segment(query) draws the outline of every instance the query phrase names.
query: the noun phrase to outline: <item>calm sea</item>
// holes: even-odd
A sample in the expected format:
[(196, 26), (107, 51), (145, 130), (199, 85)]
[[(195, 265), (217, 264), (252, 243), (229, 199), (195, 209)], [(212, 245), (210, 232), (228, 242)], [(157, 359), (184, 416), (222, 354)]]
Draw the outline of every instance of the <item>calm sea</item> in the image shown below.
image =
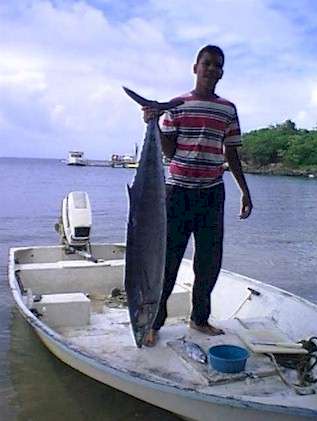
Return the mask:
[[(176, 421), (176, 417), (96, 382), (66, 366), (49, 353), (14, 309), (7, 282), (7, 264), (9, 247), (17, 246), (57, 244), (58, 238), (53, 227), (60, 213), (61, 199), (71, 190), (83, 190), (88, 192), (93, 210), (93, 224), (92, 239), (96, 242), (124, 242), (127, 216), (127, 204), (126, 185), (132, 181), (135, 170), (95, 167), (69, 167), (56, 160), (22, 159), (0, 159), (0, 331), (0, 420), (39, 421), (94, 421), (145, 420)], [(317, 303), (316, 275), (317, 271), (317, 179), (252, 175), (246, 175), (254, 202), (254, 211), (249, 220), (239, 221), (239, 192), (229, 173), (225, 175), (226, 191), (226, 219), (223, 267), (288, 290)], [(186, 253), (189, 258), (193, 250), (190, 244)]]

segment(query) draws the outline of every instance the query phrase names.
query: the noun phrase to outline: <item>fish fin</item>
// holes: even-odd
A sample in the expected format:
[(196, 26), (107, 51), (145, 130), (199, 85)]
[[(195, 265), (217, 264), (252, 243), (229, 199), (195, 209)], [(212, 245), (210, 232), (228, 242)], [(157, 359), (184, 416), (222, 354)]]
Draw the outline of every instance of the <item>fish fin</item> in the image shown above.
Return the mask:
[(174, 99), (168, 102), (160, 102), (149, 100), (141, 96), (135, 92), (126, 87), (123, 87), (123, 89), (128, 96), (142, 106), (146, 106), (151, 107), (158, 110), (158, 111), (162, 111), (170, 109), (183, 104), (184, 102), (183, 100), (179, 99)]
[(130, 202), (131, 200), (131, 188), (127, 183), (127, 189)]
[(135, 92), (126, 87), (122, 87), (126, 94), (140, 105), (143, 106), (151, 106), (153, 102), (141, 96)]

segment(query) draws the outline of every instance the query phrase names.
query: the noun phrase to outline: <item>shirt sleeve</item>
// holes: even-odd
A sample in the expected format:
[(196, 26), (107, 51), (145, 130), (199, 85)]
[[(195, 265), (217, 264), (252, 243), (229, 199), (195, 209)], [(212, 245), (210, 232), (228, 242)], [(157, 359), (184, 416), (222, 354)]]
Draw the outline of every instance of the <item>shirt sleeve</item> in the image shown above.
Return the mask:
[(172, 134), (177, 134), (177, 126), (173, 111), (172, 113), (172, 110), (167, 110), (163, 115), (160, 120), (160, 126), (161, 132), (167, 135)]
[(242, 146), (241, 135), (241, 131), (237, 111), (235, 106), (234, 105), (233, 115), (230, 121), (225, 130), (224, 145)]

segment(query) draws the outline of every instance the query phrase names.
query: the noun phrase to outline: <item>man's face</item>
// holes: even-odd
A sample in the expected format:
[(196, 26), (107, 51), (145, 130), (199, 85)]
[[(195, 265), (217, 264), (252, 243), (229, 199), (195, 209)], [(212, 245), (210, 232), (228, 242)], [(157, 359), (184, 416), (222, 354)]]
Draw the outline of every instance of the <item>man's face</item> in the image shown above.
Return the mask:
[(197, 76), (197, 80), (201, 83), (204, 83), (209, 85), (217, 83), (221, 78), (223, 74), (223, 60), (221, 56), (217, 53), (213, 53), (205, 52), (200, 58), (198, 62), (194, 66), (194, 72)]

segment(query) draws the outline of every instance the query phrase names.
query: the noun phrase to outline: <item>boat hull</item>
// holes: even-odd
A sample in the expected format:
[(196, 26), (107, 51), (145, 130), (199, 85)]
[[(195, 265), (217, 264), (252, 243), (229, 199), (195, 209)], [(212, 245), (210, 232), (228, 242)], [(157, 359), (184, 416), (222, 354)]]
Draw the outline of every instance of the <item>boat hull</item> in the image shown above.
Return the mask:
[[(158, 384), (156, 385), (143, 379), (132, 377), (94, 359), (84, 354), (78, 350), (72, 349), (61, 343), (39, 328), (34, 328), (37, 334), (43, 343), (53, 354), (67, 365), (88, 376), (100, 382), (153, 405), (174, 413), (185, 419), (190, 420), (208, 421), (212, 420), (231, 421), (239, 419), (246, 421), (266, 421), (269, 419), (273, 421), (295, 421), (299, 420), (299, 415), (288, 415), (283, 412), (277, 413), (277, 408), (258, 408), (260, 409), (251, 408), (251, 404), (247, 402), (242, 404), (233, 400), (229, 403), (225, 398), (214, 397), (212, 401), (210, 396), (203, 397), (194, 392), (178, 390)], [(302, 415), (301, 420), (311, 420), (311, 417), (306, 417)]]
[[(211, 420), (232, 421), (238, 419), (242, 419), (246, 421), (263, 421), (268, 419), (276, 421), (290, 421), (310, 419), (317, 416), (317, 411), (312, 407), (317, 407), (315, 396), (307, 396), (307, 409), (295, 405), (289, 406), (283, 404), (283, 400), (277, 399), (275, 404), (267, 403), (265, 397), (261, 400), (251, 399), (247, 396), (237, 398), (233, 396), (222, 396), (210, 393), (202, 393), (193, 389), (164, 384), (159, 381), (150, 380), (132, 370), (120, 369), (111, 360), (95, 356), (86, 352), (37, 318), (26, 306), (22, 296), (16, 273), (16, 258), (15, 253), (17, 249), (12, 249), (10, 253), (9, 270), (9, 280), (12, 293), (17, 307), (24, 318), (30, 324), (46, 347), (58, 358), (71, 367), (96, 380), (144, 401), (174, 413), (186, 419), (206, 421)], [(36, 254), (41, 262), (46, 255), (53, 259), (61, 253), (62, 247), (43, 247), (34, 252), (35, 248), (27, 253), (27, 258), (34, 259)], [(250, 284), (259, 290), (268, 288), (277, 294), (278, 289), (250, 280)], [(315, 306), (309, 302), (305, 307), (305, 300), (295, 297), (295, 304), (301, 305), (308, 310), (316, 311)], [(121, 254), (124, 247), (122, 245), (113, 250), (109, 250), (107, 257), (114, 254), (114, 250), (118, 249)], [(237, 284), (242, 276), (226, 272), (225, 275), (236, 276)], [(292, 299), (291, 294), (284, 292), (286, 299)], [(183, 265), (188, 266), (192, 263), (185, 260)]]

